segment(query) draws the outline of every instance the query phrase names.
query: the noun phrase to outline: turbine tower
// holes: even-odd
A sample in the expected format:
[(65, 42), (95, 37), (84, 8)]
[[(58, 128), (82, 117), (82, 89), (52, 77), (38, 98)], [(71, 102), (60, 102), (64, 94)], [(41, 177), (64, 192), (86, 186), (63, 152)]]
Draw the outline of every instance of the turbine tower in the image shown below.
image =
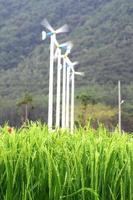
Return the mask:
[(121, 109), (122, 105), (124, 102), (125, 101), (121, 99), (121, 82), (119, 79), (118, 84), (118, 125), (119, 133), (122, 133), (122, 129), (121, 116)]
[(54, 62), (54, 50), (55, 44), (56, 34), (60, 34), (63, 33), (68, 32), (68, 27), (69, 26), (65, 25), (56, 30), (55, 31), (46, 19), (44, 19), (41, 24), (50, 31), (47, 33), (44, 31), (42, 31), (42, 40), (44, 40), (48, 37), (52, 38), (51, 39), (50, 46), (50, 61), (49, 78), (49, 96), (48, 113), (48, 128), (51, 129), (52, 129), (53, 123), (53, 78)]
[(61, 89), (61, 71), (62, 67), (61, 58), (61, 49), (59, 48), (57, 48), (56, 55), (57, 53), (56, 57), (57, 55), (57, 87), (56, 102), (56, 128), (59, 128), (60, 126), (60, 105), (61, 101), (60, 97)]
[(70, 107), (69, 109), (70, 105), (69, 107), (70, 101), (70, 68), (67, 64), (67, 71), (66, 86), (66, 128), (70, 128), (69, 125), (69, 113)]
[(57, 59), (57, 88), (56, 103), (56, 128), (59, 128), (60, 126), (60, 112), (61, 108), (60, 110), (61, 99), (60, 94), (61, 96), (61, 75), (62, 63), (61, 63), (63, 56), (61, 54), (61, 50), (66, 50), (66, 55), (69, 49), (71, 49), (72, 45), (72, 42), (71, 41), (61, 44), (59, 44), (56, 40), (55, 43), (57, 48), (55, 52), (55, 59)]
[[(71, 120), (70, 127), (71, 133), (73, 133), (74, 127), (74, 98), (75, 82), (75, 75), (85, 76), (84, 75), (84, 73), (82, 72), (77, 72), (74, 70), (74, 66), (78, 64), (78, 62), (74, 62), (72, 63), (67, 56), (66, 61), (68, 64), (71, 70), (71, 111), (70, 122)], [(69, 104), (68, 102), (66, 103), (67, 107), (67, 112), (66, 112), (68, 116), (69, 116), (69, 109), (68, 104)], [(68, 121), (66, 122), (68, 125), (69, 121), (69, 117), (67, 119)], [(69, 101), (69, 98), (66, 100)]]
[(75, 83), (75, 75), (85, 76), (84, 75), (84, 73), (82, 72), (77, 72), (73, 69), (72, 68), (72, 73), (71, 88), (71, 124), (70, 126), (71, 128), (70, 127), (71, 131), (72, 133), (74, 129), (74, 97)]
[(67, 98), (67, 93), (68, 95), (66, 86), (67, 80), (67, 76), (66, 78), (67, 74), (67, 70), (68, 66), (67, 67), (66, 59), (70, 53), (73, 46), (73, 45), (71, 42), (69, 46), (68, 46), (64, 55), (62, 55), (63, 61), (63, 77), (62, 84), (63, 82), (62, 87), (62, 128), (66, 128), (66, 124), (69, 124), (67, 123), (66, 122), (66, 111), (67, 113), (66, 103), (68, 106), (67, 100), (66, 102)]

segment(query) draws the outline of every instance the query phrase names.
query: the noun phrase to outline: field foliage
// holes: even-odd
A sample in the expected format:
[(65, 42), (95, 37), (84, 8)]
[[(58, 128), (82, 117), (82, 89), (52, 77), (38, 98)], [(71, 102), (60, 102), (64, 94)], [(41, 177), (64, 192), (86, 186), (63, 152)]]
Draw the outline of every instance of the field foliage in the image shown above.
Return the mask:
[(74, 134), (71, 134), (67, 131), (58, 130), (49, 134), (46, 126), (39, 123), (32, 123), (26, 127), (10, 132), (6, 125), (0, 129), (0, 200), (57, 200), (61, 199), (72, 200), (133, 200), (133, 137), (126, 134), (121, 135), (116, 131), (113, 133), (109, 133), (105, 128), (101, 126), (96, 130), (90, 128), (89, 126), (84, 129), (80, 129), (75, 130)]

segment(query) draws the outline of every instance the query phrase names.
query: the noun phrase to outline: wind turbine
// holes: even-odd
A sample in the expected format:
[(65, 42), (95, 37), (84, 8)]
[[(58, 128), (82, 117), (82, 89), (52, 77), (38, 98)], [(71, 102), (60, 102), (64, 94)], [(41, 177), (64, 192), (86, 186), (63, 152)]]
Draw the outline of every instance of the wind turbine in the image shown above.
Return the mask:
[(70, 68), (68, 64), (67, 67), (67, 71), (66, 86), (66, 128), (69, 128), (69, 111), (70, 107), (69, 109), (70, 99)]
[(69, 52), (72, 47), (72, 42), (70, 41), (65, 43), (59, 44), (56, 40), (55, 43), (57, 48), (55, 52), (55, 58), (57, 58), (57, 88), (56, 103), (56, 128), (59, 128), (60, 126), (60, 105), (61, 101), (60, 97), (61, 91), (61, 73), (62, 65), (61, 60), (63, 56), (61, 54), (61, 50), (66, 50), (66, 54), (68, 54), (68, 50), (69, 50)]
[(121, 107), (124, 102), (125, 101), (121, 99), (121, 82), (119, 79), (118, 84), (118, 123), (119, 133), (122, 133), (122, 129), (121, 118)]
[[(78, 64), (78, 62), (74, 62), (72, 63), (69, 59), (67, 56), (66, 61), (70, 68), (72, 73), (71, 74), (71, 115), (70, 120), (71, 122), (70, 127), (71, 133), (73, 132), (74, 128), (74, 97), (75, 81), (75, 75), (85, 76), (84, 75), (84, 73), (82, 72), (77, 72), (74, 70), (74, 66)], [(67, 120), (66, 124), (69, 124), (69, 96), (67, 99), (66, 108), (66, 112)], [(70, 75), (70, 71), (68, 71), (68, 76)], [(68, 92), (69, 92), (69, 89), (68, 90), (67, 88)], [(69, 86), (68, 84), (68, 89), (69, 87)]]
[(74, 70), (73, 68), (72, 73), (71, 88), (71, 132), (73, 132), (74, 128), (74, 96), (75, 82), (75, 75), (85, 76), (84, 75), (84, 73), (82, 72), (78, 72), (74, 71)]
[(56, 30), (53, 29), (53, 28), (46, 19), (44, 19), (41, 24), (50, 31), (48, 33), (44, 31), (42, 31), (42, 40), (44, 40), (48, 37), (52, 38), (51, 39), (50, 46), (50, 61), (49, 78), (49, 97), (48, 114), (48, 128), (51, 129), (52, 129), (53, 121), (53, 76), (54, 60), (54, 51), (56, 35), (59, 34), (63, 33), (68, 32), (68, 27), (69, 26), (65, 25)]
[(67, 92), (66, 88), (67, 90), (66, 85), (66, 80), (67, 82), (66, 75), (68, 74), (66, 70), (67, 70), (68, 66), (67, 67), (66, 59), (70, 53), (73, 46), (72, 42), (67, 48), (65, 53), (66, 54), (62, 55), (63, 61), (63, 79), (62, 83), (63, 81), (62, 88), (62, 128), (66, 128), (66, 114), (67, 110), (66, 106), (67, 100), (66, 102), (67, 95), (66, 90)]

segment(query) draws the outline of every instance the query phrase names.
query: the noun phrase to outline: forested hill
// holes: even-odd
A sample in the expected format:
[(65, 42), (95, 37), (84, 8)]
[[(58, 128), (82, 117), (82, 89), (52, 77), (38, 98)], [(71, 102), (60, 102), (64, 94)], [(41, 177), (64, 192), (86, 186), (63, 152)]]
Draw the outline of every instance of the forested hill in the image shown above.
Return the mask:
[[(0, 35), (1, 47), (0, 62), (2, 68), (8, 68), (15, 67), (21, 60), (23, 56), (27, 56), (32, 50), (36, 45), (40, 43), (40, 36), (39, 38), (40, 30), (40, 26), (41, 20), (45, 17), (49, 19), (54, 26), (60, 24), (64, 21), (68, 23), (73, 26), (83, 25), (89, 17), (89, 16), (93, 11), (101, 6), (105, 1), (74, 1), (75, 0), (65, 2), (65, 4), (63, 0), (59, 1), (47, 0), (41, 0), (37, 1), (33, 0), (31, 1), (25, 0), (21, 1), (13, 0), (5, 0), (7, 1), (0, 0)], [(75, 30), (73, 28), (72, 32)]]
[[(58, 38), (59, 42), (70, 40), (75, 44), (71, 55), (71, 61), (79, 61), (80, 65), (76, 70), (85, 72), (85, 78), (76, 77), (76, 92), (80, 93), (84, 92), (88, 94), (92, 93), (95, 99), (96, 95), (100, 102), (116, 107), (117, 105), (117, 82), (120, 78), (122, 82), (122, 95), (126, 102), (123, 106), (131, 121), (130, 128), (133, 120), (133, 0), (127, 0), (70, 0), (66, 1), (62, 0), (24, 0), (20, 1), (16, 0), (0, 0), (0, 100), (1, 110), (4, 106), (3, 116), (5, 113), (5, 108), (16, 105), (16, 102), (25, 92), (32, 93), (34, 97), (40, 98), (39, 105), (47, 105), (48, 83), (49, 57), (49, 48), (48, 41), (41, 41), (41, 32), (43, 29), (40, 22), (46, 17), (53, 27), (57, 28), (66, 23), (70, 26), (70, 32)], [(12, 104), (11, 100), (15, 101)], [(41, 107), (39, 112), (41, 112)]]

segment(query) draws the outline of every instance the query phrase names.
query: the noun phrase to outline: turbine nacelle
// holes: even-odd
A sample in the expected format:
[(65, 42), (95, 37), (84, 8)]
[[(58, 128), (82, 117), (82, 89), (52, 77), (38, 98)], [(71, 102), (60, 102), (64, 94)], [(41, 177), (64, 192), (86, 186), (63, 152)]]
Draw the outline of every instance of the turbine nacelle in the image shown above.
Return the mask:
[(71, 51), (71, 49), (73, 45), (71, 41), (70, 41), (60, 44), (55, 40), (55, 44), (57, 48), (55, 52), (55, 54), (54, 58), (56, 59), (58, 55), (59, 49), (62, 50), (66, 50), (65, 54), (60, 56), (63, 58), (68, 55)]
[(68, 41), (68, 42), (60, 44), (59, 47), (59, 48), (63, 49), (67, 51), (71, 51), (72, 47), (73, 47), (73, 43), (70, 41)]
[(55, 34), (51, 32), (46, 33), (45, 31), (42, 31), (42, 40), (45, 40), (46, 38), (51, 36)]
[(45, 31), (42, 31), (42, 40), (44, 40), (48, 37), (47, 36), (51, 37), (50, 36), (58, 34), (65, 33), (69, 31), (68, 26), (67, 24), (63, 25), (63, 26), (56, 30), (54, 30), (52, 26), (51, 26), (47, 20), (48, 19), (44, 19), (41, 24), (43, 26), (49, 30), (51, 32), (46, 33)]

